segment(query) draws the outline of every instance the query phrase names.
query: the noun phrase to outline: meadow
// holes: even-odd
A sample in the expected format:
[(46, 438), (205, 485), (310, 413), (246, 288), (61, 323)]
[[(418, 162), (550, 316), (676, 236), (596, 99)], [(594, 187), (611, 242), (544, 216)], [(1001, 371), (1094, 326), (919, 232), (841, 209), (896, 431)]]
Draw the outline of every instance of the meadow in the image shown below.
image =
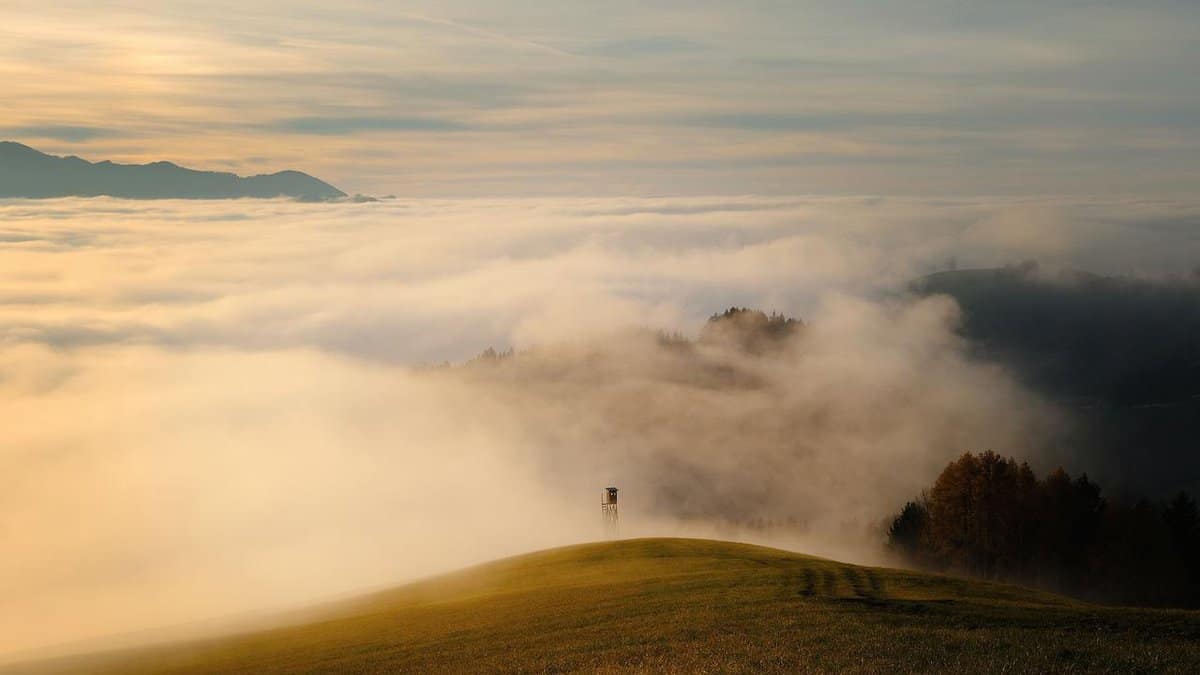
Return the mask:
[(239, 635), (21, 665), (8, 672), (170, 673), (569, 672), (1200, 672), (1200, 613), (1098, 606), (1020, 587), (891, 569), (855, 566), (765, 547), (697, 539), (638, 539), (572, 546), (510, 558), (314, 610), (293, 624)]

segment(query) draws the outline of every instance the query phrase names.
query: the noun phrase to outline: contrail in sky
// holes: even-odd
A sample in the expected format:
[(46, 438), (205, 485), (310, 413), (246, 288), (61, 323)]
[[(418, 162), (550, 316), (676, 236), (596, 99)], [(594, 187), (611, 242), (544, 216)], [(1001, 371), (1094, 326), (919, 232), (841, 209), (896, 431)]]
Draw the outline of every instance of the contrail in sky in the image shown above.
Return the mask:
[(410, 13), (400, 13), (401, 17), (412, 21), (451, 28), (471, 35), (521, 48), (532, 49), (566, 57), (577, 58), (579, 56), (542, 43), (530, 40), (510, 37), (501, 33), (451, 20)]

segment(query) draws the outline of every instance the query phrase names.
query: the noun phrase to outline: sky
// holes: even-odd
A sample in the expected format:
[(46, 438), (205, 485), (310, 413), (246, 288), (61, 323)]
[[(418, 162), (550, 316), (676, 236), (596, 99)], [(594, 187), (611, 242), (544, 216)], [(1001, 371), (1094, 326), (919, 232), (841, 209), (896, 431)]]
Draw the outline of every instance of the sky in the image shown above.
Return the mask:
[(46, 3), (9, 0), (0, 9), (0, 136), (59, 154), (135, 162), (167, 160), (193, 167), (252, 173), (294, 168), (318, 175), (349, 192), (426, 196), (785, 194), (1021, 195), (1080, 194), (1179, 196), (1194, 190), (1200, 175), (1200, 5), (1182, 1), (906, 2), (573, 2), (185, 2)]

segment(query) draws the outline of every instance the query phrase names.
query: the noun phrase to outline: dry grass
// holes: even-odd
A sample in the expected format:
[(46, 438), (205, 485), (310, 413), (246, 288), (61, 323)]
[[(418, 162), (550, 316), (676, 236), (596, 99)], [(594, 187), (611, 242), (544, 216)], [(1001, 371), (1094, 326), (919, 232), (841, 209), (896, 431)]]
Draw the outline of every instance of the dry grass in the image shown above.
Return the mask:
[(504, 560), (332, 607), (317, 621), (222, 639), (121, 652), (26, 666), (20, 672), (155, 673), (396, 672), (997, 672), (1200, 672), (1200, 613), (1100, 607), (1017, 587), (885, 569), (859, 567), (756, 546), (700, 540), (648, 539), (576, 546)]

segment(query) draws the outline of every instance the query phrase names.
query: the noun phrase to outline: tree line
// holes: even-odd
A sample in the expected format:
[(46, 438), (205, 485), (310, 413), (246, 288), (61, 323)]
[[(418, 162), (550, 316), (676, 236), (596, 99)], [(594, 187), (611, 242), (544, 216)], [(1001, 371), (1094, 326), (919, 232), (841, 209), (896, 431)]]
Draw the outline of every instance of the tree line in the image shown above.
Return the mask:
[(1163, 504), (1146, 499), (1106, 499), (1100, 487), (1084, 474), (1074, 479), (1061, 468), (1040, 479), (1028, 465), (990, 451), (977, 454), (966, 453), (949, 464), (922, 496), (905, 504), (888, 527), (888, 547), (911, 565), (924, 569), (968, 574), (984, 578), (1029, 584), (1097, 601), (1167, 606), (1200, 607), (1200, 515), (1194, 498), (1183, 492)]

